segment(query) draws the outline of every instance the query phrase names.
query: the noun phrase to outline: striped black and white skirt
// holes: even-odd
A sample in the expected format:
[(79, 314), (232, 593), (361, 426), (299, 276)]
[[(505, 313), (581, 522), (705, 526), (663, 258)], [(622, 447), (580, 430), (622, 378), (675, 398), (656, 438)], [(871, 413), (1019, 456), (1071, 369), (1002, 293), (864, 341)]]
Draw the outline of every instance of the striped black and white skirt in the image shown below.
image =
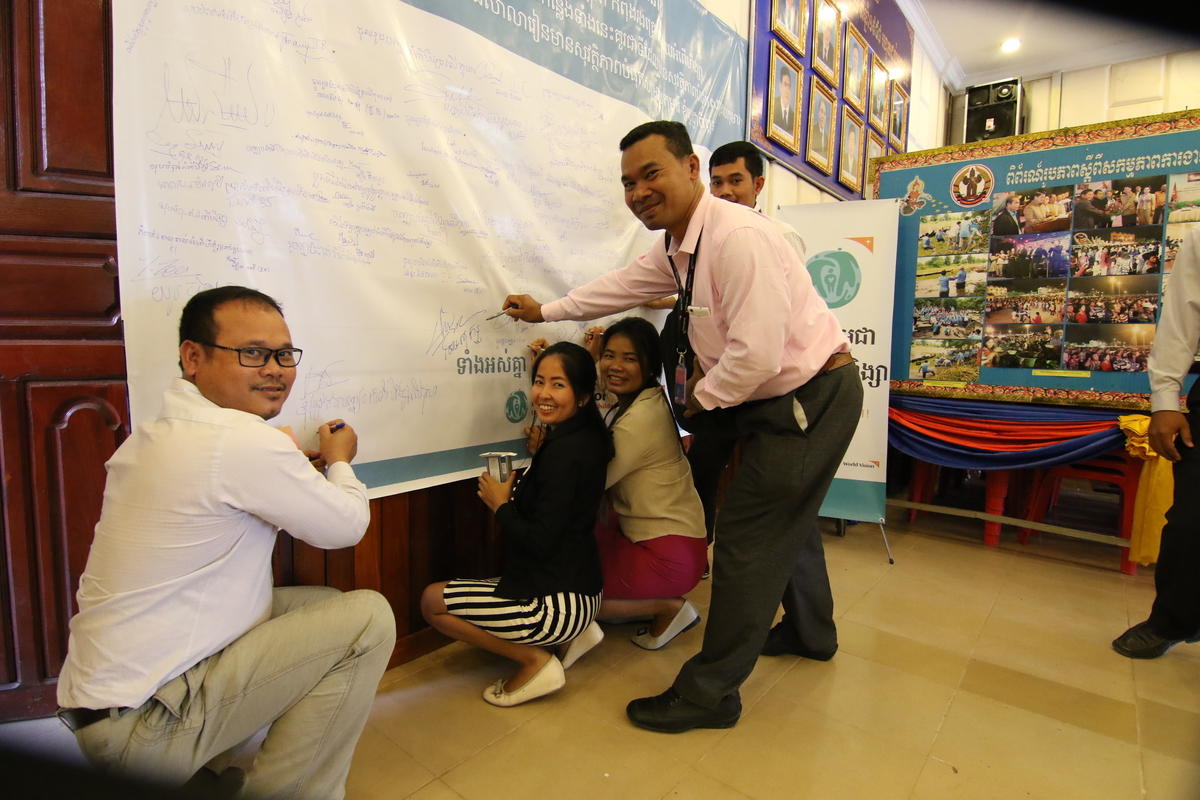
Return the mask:
[(565, 643), (579, 636), (595, 618), (601, 601), (601, 594), (589, 595), (567, 592), (520, 600), (495, 596), (499, 578), (489, 579), (453, 579), (447, 582), (443, 595), (445, 604), (450, 614), (462, 618), (500, 638), (523, 644), (547, 646)]

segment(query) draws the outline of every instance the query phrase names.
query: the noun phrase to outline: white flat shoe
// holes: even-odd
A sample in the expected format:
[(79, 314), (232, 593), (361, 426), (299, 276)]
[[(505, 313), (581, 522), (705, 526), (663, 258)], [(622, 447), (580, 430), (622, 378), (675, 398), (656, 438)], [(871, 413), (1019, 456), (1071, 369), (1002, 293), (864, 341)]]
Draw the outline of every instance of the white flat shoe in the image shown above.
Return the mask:
[(561, 662), (552, 655), (548, 662), (542, 667), (520, 688), (511, 692), (505, 690), (505, 679), (498, 680), (483, 691), (483, 699), (490, 704), (502, 707), (511, 707), (556, 692), (565, 685), (565, 677)]
[(661, 635), (655, 636), (651, 635), (649, 626), (641, 628), (630, 640), (638, 646), (648, 650), (657, 650), (663, 648), (675, 638), (700, 622), (700, 616), (693, 605), (685, 599), (683, 605)]
[(601, 642), (604, 637), (604, 632), (596, 622), (592, 621), (579, 636), (569, 642), (566, 647), (561, 658), (561, 663), (564, 670), (569, 668), (584, 655)]

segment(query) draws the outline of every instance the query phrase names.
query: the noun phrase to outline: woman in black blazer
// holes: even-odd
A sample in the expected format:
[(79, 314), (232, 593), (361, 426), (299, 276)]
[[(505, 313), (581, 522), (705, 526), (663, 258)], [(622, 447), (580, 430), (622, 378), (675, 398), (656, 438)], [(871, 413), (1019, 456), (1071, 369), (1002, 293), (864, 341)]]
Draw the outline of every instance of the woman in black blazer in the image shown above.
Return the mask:
[[(603, 582), (593, 529), (605, 486), (606, 466), (612, 454), (611, 440), (593, 401), (596, 374), (591, 355), (580, 346), (561, 341), (545, 350), (534, 362), (531, 396), (536, 415), (550, 429), (519, 484), (514, 487), (515, 473), (501, 483), (485, 471), (479, 478), (478, 496), (492, 509), (504, 535), (506, 556), (502, 577), (487, 579), (456, 579), (427, 586), (421, 600), (422, 615), (437, 631), (518, 662), (519, 668), (511, 678), (497, 681), (485, 690), (482, 697), (492, 705), (511, 706), (554, 692), (565, 684), (564, 668), (574, 661), (569, 647), (561, 660), (545, 648), (572, 642), (591, 625), (599, 606)], [(593, 643), (578, 642), (584, 651)]]

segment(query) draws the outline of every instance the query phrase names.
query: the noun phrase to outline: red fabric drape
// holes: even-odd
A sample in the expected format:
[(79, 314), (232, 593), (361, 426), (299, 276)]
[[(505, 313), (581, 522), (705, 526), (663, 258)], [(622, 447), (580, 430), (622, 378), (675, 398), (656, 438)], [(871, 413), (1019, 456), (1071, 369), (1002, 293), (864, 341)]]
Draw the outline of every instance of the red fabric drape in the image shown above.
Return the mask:
[(1116, 419), (1072, 422), (1061, 421), (1039, 422), (974, 419), (903, 410), (889, 408), (889, 418), (901, 425), (923, 435), (943, 441), (987, 451), (1029, 451), (1064, 442), (1086, 435), (1113, 429), (1118, 425)]

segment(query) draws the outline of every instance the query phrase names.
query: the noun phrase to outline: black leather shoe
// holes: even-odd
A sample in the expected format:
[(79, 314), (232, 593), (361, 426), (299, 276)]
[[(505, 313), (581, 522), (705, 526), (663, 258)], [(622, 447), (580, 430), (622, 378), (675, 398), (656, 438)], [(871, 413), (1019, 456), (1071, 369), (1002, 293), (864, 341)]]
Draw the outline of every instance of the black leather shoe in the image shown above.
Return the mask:
[(796, 641), (796, 637), (790, 626), (786, 626), (781, 621), (771, 629), (761, 651), (761, 655), (774, 656), (787, 654), (795, 655), (814, 660), (827, 661), (833, 657), (837, 650), (837, 646), (828, 651), (815, 651), (804, 647)]
[(1169, 639), (1161, 636), (1153, 630), (1147, 620), (1131, 627), (1120, 636), (1113, 640), (1112, 645), (1113, 649), (1120, 654), (1129, 658), (1140, 659), (1153, 659), (1161, 656), (1174, 646), (1184, 640), (1180, 639)]
[(688, 701), (672, 688), (656, 696), (636, 699), (627, 704), (627, 714), (632, 723), (639, 727), (663, 733), (680, 733), (696, 728), (708, 728), (721, 729), (733, 727), (739, 719), (741, 711), (740, 697), (736, 692), (722, 699), (716, 709), (709, 709)]

